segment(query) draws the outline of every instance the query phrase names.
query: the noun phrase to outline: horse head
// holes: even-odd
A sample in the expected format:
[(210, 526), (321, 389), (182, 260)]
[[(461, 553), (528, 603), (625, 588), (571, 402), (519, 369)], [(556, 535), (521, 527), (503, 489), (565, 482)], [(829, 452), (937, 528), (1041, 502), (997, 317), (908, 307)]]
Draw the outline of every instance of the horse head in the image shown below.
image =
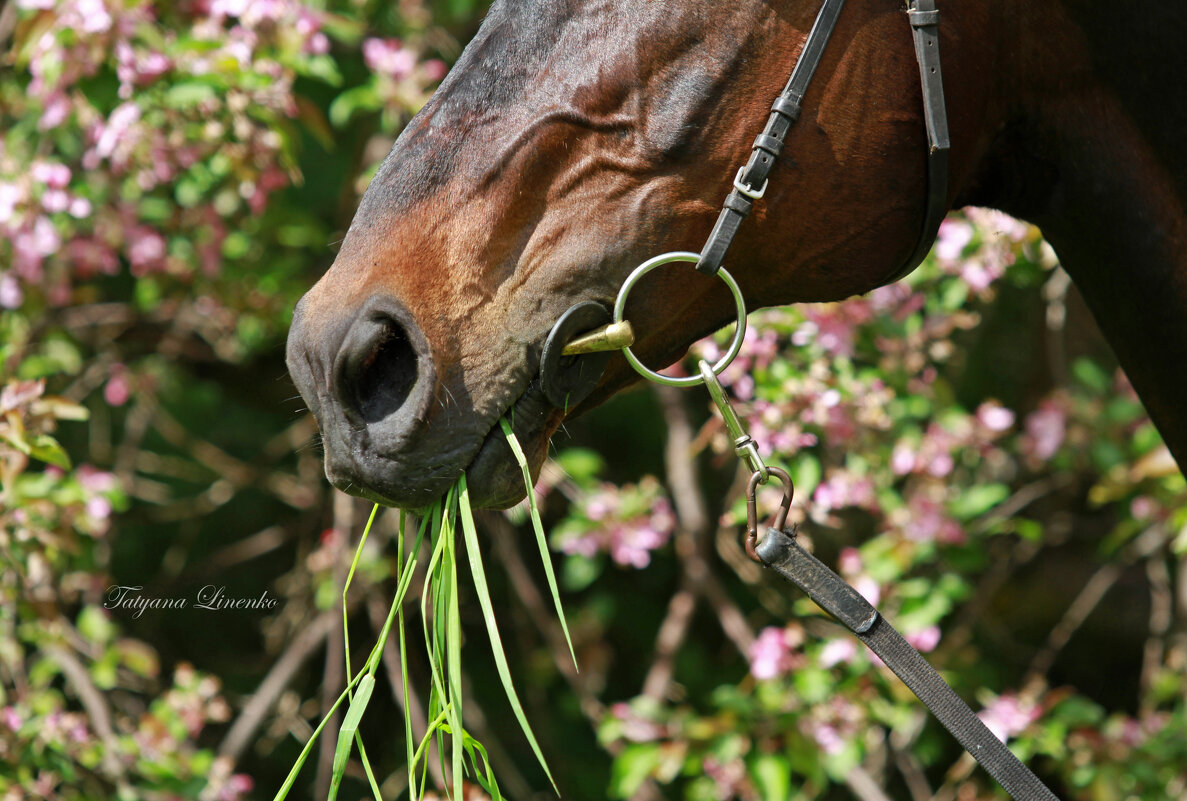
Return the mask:
[[(610, 305), (630, 270), (657, 252), (698, 249), (801, 49), (818, 9), (818, 2), (675, 2), (517, 0), (497, 3), (434, 96), (403, 132), (368, 188), (332, 267), (297, 306), (288, 345), (288, 366), (323, 433), (327, 476), (338, 489), (385, 503), (418, 509), (433, 501), (465, 471), (476, 504), (502, 507), (522, 498), (523, 489), (497, 421), (507, 415), (535, 470), (543, 462), (550, 436), (567, 416), (609, 397), (636, 377), (619, 355), (613, 358), (592, 396), (572, 409), (548, 404), (537, 379), (543, 341), (564, 311), (582, 300)], [(918, 66), (900, 0), (851, 4), (842, 15), (762, 202), (736, 238), (726, 263), (752, 308), (798, 301), (839, 299), (877, 287), (909, 257), (922, 223), (927, 182), (927, 147)], [(636, 354), (649, 365), (668, 365), (698, 338), (734, 319), (733, 300), (716, 280), (677, 265), (650, 275), (633, 293), (626, 313), (637, 329)], [(990, 111), (982, 93), (987, 77), (964, 74), (958, 119), (979, 120)], [(954, 129), (954, 151), (977, 149)], [(952, 4), (952, 19), (973, 14)]]

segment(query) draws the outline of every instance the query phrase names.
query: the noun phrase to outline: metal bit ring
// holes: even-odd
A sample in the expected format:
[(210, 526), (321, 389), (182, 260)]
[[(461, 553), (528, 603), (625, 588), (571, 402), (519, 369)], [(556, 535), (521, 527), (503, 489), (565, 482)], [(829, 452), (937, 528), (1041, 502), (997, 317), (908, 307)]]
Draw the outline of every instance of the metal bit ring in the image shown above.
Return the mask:
[[(695, 263), (700, 259), (699, 254), (681, 251), (673, 251), (653, 257), (639, 265), (627, 278), (618, 293), (613, 312), (613, 322), (619, 323), (623, 322), (626, 300), (631, 290), (642, 277), (655, 268), (670, 263), (679, 261)], [(718, 375), (731, 363), (741, 349), (746, 327), (746, 306), (736, 280), (722, 267), (716, 273), (724, 281), (734, 297), (737, 313), (737, 326), (727, 352), (712, 366), (713, 375)], [(704, 381), (700, 375), (681, 377), (669, 377), (652, 370), (644, 365), (628, 346), (623, 348), (623, 355), (635, 370), (649, 380), (669, 386), (686, 387), (696, 386)]]

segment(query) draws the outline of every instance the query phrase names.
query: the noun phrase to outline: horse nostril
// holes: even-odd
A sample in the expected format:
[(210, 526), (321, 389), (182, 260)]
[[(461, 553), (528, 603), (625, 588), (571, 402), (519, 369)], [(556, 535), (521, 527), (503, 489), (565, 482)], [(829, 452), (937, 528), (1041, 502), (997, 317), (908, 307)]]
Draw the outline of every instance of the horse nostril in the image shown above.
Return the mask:
[(338, 397), (345, 408), (359, 416), (366, 424), (374, 424), (391, 416), (402, 408), (415, 387), (419, 373), (419, 358), (405, 326), (390, 314), (380, 311), (370, 311), (362, 316), (351, 329), (343, 343), (337, 380)]

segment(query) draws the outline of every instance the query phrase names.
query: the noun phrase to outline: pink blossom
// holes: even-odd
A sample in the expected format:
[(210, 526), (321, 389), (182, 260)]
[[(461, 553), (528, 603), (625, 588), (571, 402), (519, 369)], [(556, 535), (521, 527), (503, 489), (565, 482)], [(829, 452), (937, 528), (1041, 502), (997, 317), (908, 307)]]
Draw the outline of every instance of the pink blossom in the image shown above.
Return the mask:
[(938, 626), (932, 625), (921, 630), (904, 634), (904, 639), (913, 647), (917, 650), (925, 653), (934, 650), (941, 638), (941, 631)]
[(936, 256), (943, 261), (954, 262), (960, 258), (965, 247), (973, 240), (974, 230), (970, 224), (962, 220), (949, 218), (944, 220), (939, 227), (935, 249)]
[(899, 442), (895, 447), (892, 453), (891, 460), (891, 469), (897, 475), (905, 475), (911, 473), (916, 467), (916, 455), (912, 447), (907, 442)]
[(125, 368), (120, 363), (112, 366), (110, 377), (104, 388), (104, 398), (108, 405), (115, 407), (122, 406), (129, 400), (131, 393), (131, 386)]
[(981, 404), (976, 411), (977, 420), (986, 428), (994, 432), (1001, 432), (1007, 430), (1015, 423), (1015, 413), (994, 401), (988, 401)]
[(859, 551), (855, 548), (851, 547), (846, 547), (841, 550), (838, 559), (838, 570), (843, 575), (849, 576), (861, 573), (864, 568), (864, 563)]
[(8, 728), (15, 732), (21, 728), (24, 721), (13, 705), (7, 705), (0, 712), (0, 717)]
[(391, 39), (368, 38), (363, 43), (362, 50), (365, 62), (370, 69), (378, 74), (398, 79), (407, 75), (411, 72), (416, 62), (415, 53), (403, 47), (399, 40)]
[(113, 21), (105, 5), (103, 0), (73, 0), (72, 6), (68, 3), (63, 14), (64, 19), (72, 21), (76, 16), (80, 23), (82, 30), (88, 33), (102, 33), (111, 28)]
[(1131, 501), (1130, 508), (1130, 513), (1133, 518), (1140, 521), (1148, 520), (1154, 518), (1158, 511), (1158, 504), (1154, 499), (1147, 495), (1141, 495), (1136, 497)]
[(430, 82), (436, 82), (442, 80), (447, 73), (448, 68), (444, 61), (437, 59), (430, 59), (422, 63), (425, 76)]
[(771, 679), (787, 673), (793, 666), (791, 643), (784, 628), (768, 626), (761, 631), (749, 648), (750, 672), (757, 679)]
[(829, 755), (836, 755), (844, 749), (845, 741), (835, 725), (828, 723), (811, 725), (811, 732), (814, 739), (824, 752)]
[(1041, 710), (1032, 703), (1022, 701), (1015, 694), (1007, 693), (997, 698), (977, 714), (989, 730), (1002, 742), (1006, 742), (1008, 738), (1022, 732), (1041, 715)]
[(71, 199), (68, 193), (59, 189), (50, 189), (43, 193), (41, 200), (42, 208), (49, 213), (58, 213), (66, 211), (70, 205)]
[(1066, 414), (1054, 401), (1047, 400), (1043, 402), (1037, 410), (1028, 415), (1025, 424), (1027, 449), (1037, 458), (1043, 460), (1049, 459), (1058, 451), (1064, 440), (1066, 433)]
[(69, 100), (62, 92), (55, 92), (44, 102), (44, 109), (38, 123), (38, 129), (42, 131), (51, 130), (61, 125), (67, 118), (72, 107)]
[(11, 273), (5, 272), (0, 275), (0, 307), (10, 309), (15, 309), (20, 307), (24, 301), (24, 293), (18, 280)]
[(879, 583), (868, 575), (863, 575), (858, 577), (851, 582), (851, 586), (867, 601), (873, 606), (877, 606), (881, 597), (881, 591)]
[(867, 477), (859, 477), (844, 471), (836, 471), (827, 480), (818, 485), (813, 495), (813, 503), (824, 511), (849, 507), (870, 508), (875, 505), (875, 497), (873, 481)]
[(330, 48), (330, 41), (324, 32), (318, 31), (309, 38), (306, 47), (307, 52), (316, 55), (323, 55), (329, 52)]
[(650, 742), (659, 739), (664, 733), (663, 727), (639, 714), (629, 703), (619, 702), (611, 706), (610, 713), (622, 723), (622, 736), (626, 739), (633, 742)]
[(821, 667), (828, 668), (841, 663), (849, 663), (855, 658), (857, 651), (855, 641), (848, 637), (841, 637), (828, 641), (820, 653), (819, 660)]
[(88, 516), (95, 520), (105, 520), (110, 517), (112, 510), (112, 505), (107, 499), (101, 496), (96, 496), (87, 500), (86, 505), (86, 511)]
[(965, 541), (965, 534), (960, 525), (946, 514), (938, 501), (921, 492), (916, 492), (908, 500), (907, 509), (909, 516), (903, 527), (903, 532), (907, 539), (919, 542), (937, 542), (951, 544), (958, 544)]
[(161, 266), (166, 254), (166, 244), (164, 238), (157, 232), (145, 226), (135, 226), (127, 231), (128, 240), (126, 244), (126, 251), (133, 275), (142, 276)]
[(247, 774), (240, 773), (231, 775), (220, 790), (217, 797), (219, 801), (237, 801), (252, 790), (254, 786), (254, 780)]
[(76, 197), (71, 199), (67, 210), (71, 216), (77, 219), (84, 219), (90, 216), (93, 211), (93, 207), (91, 203), (88, 199), (80, 197)]
[(84, 464), (79, 466), (76, 474), (82, 487), (90, 492), (108, 492), (118, 488), (119, 484), (114, 474), (100, 470), (88, 464)]
[(65, 165), (59, 163), (35, 162), (30, 171), (31, 176), (38, 182), (55, 189), (62, 189), (68, 186), (72, 176), (71, 170)]
[(114, 152), (117, 145), (124, 139), (131, 127), (139, 121), (141, 112), (139, 107), (134, 101), (129, 101), (122, 104), (112, 111), (105, 124), (100, 124), (98, 128), (98, 135), (94, 150), (96, 155), (100, 158), (109, 158)]
[(0, 181), (0, 224), (8, 222), (14, 215), (16, 206), (23, 198), (23, 194), (20, 188), (14, 184)]

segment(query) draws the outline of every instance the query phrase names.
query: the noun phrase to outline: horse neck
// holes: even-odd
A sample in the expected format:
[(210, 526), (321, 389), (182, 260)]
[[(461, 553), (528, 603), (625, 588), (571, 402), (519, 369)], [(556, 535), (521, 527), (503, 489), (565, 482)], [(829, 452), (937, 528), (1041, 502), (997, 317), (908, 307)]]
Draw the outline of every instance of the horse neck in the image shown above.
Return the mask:
[[(1187, 386), (1187, 173), (1187, 161), (1180, 146), (1187, 127), (1187, 57), (1178, 38), (1187, 27), (1187, 6), (1155, 0), (1132, 2), (1121, 12), (1106, 4), (1031, 2), (1004, 3), (990, 0), (998, 15), (996, 40), (1003, 43), (995, 136), (958, 200), (1001, 208), (1038, 225), (1079, 289), (1179, 464), (1187, 466), (1187, 417), (1182, 412)], [(959, 85), (948, 85), (949, 93), (959, 94)]]

